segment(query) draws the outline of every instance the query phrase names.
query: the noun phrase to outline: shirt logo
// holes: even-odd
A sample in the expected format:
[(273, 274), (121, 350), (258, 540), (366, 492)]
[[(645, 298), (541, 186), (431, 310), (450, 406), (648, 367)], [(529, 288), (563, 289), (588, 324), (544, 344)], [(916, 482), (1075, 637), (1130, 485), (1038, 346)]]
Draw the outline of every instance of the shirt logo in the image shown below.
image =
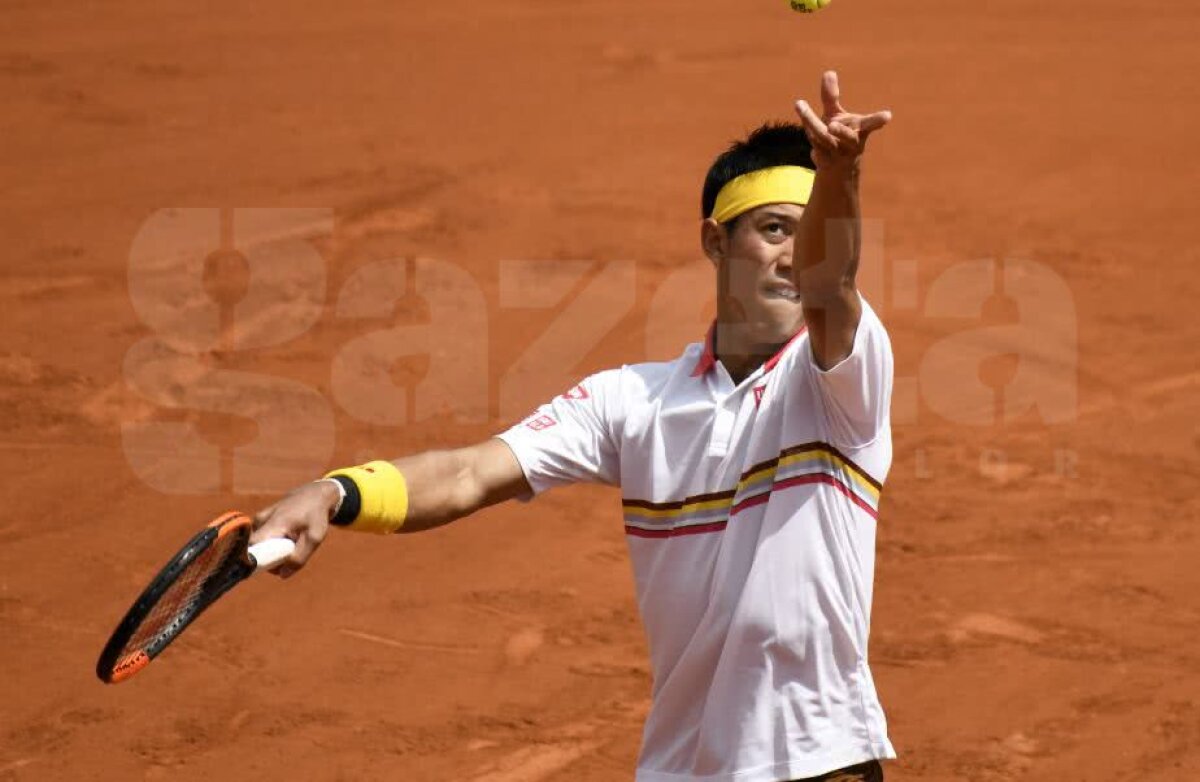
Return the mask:
[(533, 418), (526, 422), (525, 426), (534, 431), (541, 431), (550, 428), (558, 423), (551, 415), (543, 414)]
[(562, 398), (569, 400), (579, 400), (588, 399), (589, 395), (586, 389), (580, 384), (562, 394)]
[(757, 386), (752, 389), (754, 396), (756, 409), (759, 407), (766, 388), (765, 382), (764, 384)]

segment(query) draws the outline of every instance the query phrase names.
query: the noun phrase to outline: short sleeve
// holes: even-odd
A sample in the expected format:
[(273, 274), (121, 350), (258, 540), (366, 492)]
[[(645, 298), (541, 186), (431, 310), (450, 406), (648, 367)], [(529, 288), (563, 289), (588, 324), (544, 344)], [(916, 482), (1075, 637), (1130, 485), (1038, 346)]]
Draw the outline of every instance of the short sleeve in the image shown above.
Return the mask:
[(516, 457), (535, 495), (553, 487), (579, 482), (617, 483), (619, 478), (619, 452), (613, 433), (611, 412), (619, 403), (618, 386), (620, 370), (609, 370), (594, 375), (540, 407), (524, 420), (497, 436), (508, 445)]
[(861, 300), (862, 310), (851, 353), (835, 366), (823, 371), (815, 362), (810, 346), (806, 353), (811, 376), (825, 408), (831, 436), (838, 444), (850, 447), (860, 447), (872, 443), (890, 424), (890, 406), (893, 383), (893, 356), (888, 335), (878, 316), (865, 300)]

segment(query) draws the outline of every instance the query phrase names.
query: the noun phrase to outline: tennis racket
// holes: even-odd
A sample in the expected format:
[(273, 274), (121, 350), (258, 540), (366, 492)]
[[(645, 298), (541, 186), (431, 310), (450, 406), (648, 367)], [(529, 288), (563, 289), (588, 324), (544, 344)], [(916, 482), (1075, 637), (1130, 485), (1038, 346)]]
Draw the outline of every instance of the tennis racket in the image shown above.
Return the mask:
[(218, 517), (194, 537), (163, 567), (138, 598), (117, 627), (100, 656), (96, 670), (98, 677), (108, 684), (126, 680), (141, 670), (173, 641), (206, 609), (237, 584), (259, 571), (269, 569), (286, 559), (294, 549), (294, 542), (285, 538), (269, 539), (248, 547), (252, 526), (252, 520), (240, 512), (228, 512)]

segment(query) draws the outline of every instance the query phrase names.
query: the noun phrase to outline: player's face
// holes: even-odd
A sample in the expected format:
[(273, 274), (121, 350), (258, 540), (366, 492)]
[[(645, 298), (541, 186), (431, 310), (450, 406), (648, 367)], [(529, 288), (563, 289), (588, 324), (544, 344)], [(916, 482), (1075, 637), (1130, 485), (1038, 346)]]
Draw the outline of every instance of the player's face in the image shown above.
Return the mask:
[(769, 204), (749, 211), (739, 217), (725, 236), (723, 257), (718, 261), (720, 313), (723, 324), (738, 323), (744, 339), (754, 346), (777, 345), (787, 341), (800, 327), (803, 321), (802, 307), (792, 280), (793, 250), (803, 206), (791, 204)]

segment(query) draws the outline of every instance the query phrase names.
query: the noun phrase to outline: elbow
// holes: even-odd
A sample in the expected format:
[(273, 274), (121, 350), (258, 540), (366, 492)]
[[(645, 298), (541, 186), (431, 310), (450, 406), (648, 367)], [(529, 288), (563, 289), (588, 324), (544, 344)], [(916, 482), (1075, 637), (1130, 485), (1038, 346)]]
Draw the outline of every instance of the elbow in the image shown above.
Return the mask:
[(810, 277), (802, 280), (800, 274), (794, 281), (802, 305), (807, 309), (825, 309), (832, 306), (841, 306), (857, 299), (858, 293), (853, 275), (838, 275), (827, 279)]
[(809, 264), (793, 263), (791, 278), (802, 300), (816, 303), (844, 299), (856, 294), (857, 260), (842, 262), (827, 259), (821, 263)]
[(476, 462), (469, 449), (459, 449), (450, 453), (455, 462), (445, 510), (447, 522), (469, 515), (484, 506), (486, 494), (484, 483)]

